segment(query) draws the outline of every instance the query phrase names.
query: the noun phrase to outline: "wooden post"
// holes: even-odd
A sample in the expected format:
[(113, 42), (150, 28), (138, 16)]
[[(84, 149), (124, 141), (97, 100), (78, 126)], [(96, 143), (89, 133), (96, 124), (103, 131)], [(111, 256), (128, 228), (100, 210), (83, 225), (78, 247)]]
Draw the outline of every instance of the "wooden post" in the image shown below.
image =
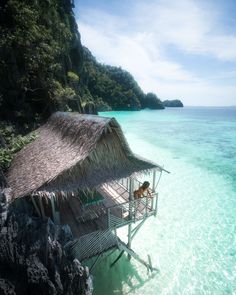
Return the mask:
[(154, 216), (156, 217), (158, 209), (158, 193), (156, 193), (156, 197), (155, 210), (155, 215)]
[[(132, 211), (133, 205), (133, 199), (134, 201), (133, 192), (133, 179), (131, 176), (129, 179), (129, 218), (130, 222), (128, 226), (128, 244), (127, 244), (130, 249), (131, 247), (131, 238), (132, 226), (131, 222), (133, 217), (132, 214), (133, 216), (133, 209)], [(128, 255), (128, 259), (131, 259), (131, 255), (129, 253)]]
[(156, 178), (156, 170), (154, 170), (153, 173), (153, 179), (152, 188), (153, 192), (155, 192), (155, 188)]

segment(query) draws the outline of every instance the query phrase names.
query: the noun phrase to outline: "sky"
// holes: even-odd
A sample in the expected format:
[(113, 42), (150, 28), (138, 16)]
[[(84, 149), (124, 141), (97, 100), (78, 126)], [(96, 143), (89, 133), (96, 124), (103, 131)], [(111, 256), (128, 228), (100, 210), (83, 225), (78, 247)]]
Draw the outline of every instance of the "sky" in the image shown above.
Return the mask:
[(236, 105), (236, 0), (96, 0), (75, 0), (75, 13), (81, 38), (82, 44), (88, 48), (100, 63), (119, 66), (131, 73), (145, 93), (154, 91), (161, 100), (170, 99), (179, 99), (187, 106), (227, 106)]

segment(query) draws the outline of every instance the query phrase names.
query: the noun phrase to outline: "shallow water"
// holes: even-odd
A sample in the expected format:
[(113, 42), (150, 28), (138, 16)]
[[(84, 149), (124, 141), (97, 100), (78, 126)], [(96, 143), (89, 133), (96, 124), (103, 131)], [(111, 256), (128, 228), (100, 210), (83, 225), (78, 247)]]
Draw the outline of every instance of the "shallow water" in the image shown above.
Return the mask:
[[(163, 174), (158, 186), (159, 198), (159, 207), (158, 216), (149, 218), (134, 239), (131, 246), (142, 257), (146, 259), (148, 252), (151, 256), (153, 265), (159, 268), (159, 272), (152, 275), (148, 274), (146, 268), (133, 259), (129, 262), (125, 254), (113, 268), (109, 268), (109, 264), (117, 257), (118, 252), (114, 253), (104, 260), (94, 268), (94, 273), (95, 294), (182, 294), (236, 294), (236, 108), (195, 108), (166, 109), (161, 111), (144, 110), (139, 112), (119, 112), (99, 113), (103, 116), (112, 116), (118, 120), (133, 151), (164, 166), (172, 174)], [(125, 238), (125, 229), (120, 231), (121, 237)]]

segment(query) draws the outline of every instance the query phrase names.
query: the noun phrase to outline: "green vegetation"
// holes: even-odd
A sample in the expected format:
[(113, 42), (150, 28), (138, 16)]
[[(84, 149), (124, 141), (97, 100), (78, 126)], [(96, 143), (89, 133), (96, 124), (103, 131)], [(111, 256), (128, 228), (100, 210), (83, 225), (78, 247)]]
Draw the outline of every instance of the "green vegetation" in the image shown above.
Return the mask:
[(157, 94), (151, 93), (147, 93), (147, 94), (144, 101), (144, 106), (143, 106), (144, 108), (157, 109), (164, 109), (164, 107), (161, 101), (156, 95)]
[(12, 121), (19, 124), (35, 122), (35, 116), (44, 121), (52, 112), (58, 110), (68, 110), (70, 107), (70, 101), (77, 98), (78, 90), (79, 74), (82, 67), (82, 47), (80, 43), (80, 37), (78, 32), (73, 14), (71, 1), (57, 0), (44, 0), (40, 1), (26, 0), (6, 0), (1, 2), (0, 7), (1, 18), (0, 23), (0, 54), (1, 58), (0, 71), (0, 76), (1, 110), (0, 114), (3, 119)]
[(50, 114), (58, 110), (65, 111), (91, 112), (96, 113), (96, 109), (100, 111), (111, 110), (139, 110), (146, 107), (158, 109), (163, 107), (159, 99), (145, 95), (131, 74), (121, 68), (98, 63), (87, 48), (83, 48), (80, 41), (80, 37), (72, 10), (73, 6), (72, 1), (62, 0), (44, 0), (40, 1), (28, 0), (3, 0), (0, 4), (0, 58), (0, 119), (12, 122), (17, 126), (27, 125), (32, 129), (47, 119)]
[(0, 122), (0, 166), (3, 171), (6, 171), (9, 166), (14, 154), (24, 147), (27, 144), (36, 138), (36, 134), (33, 132), (29, 134), (26, 136), (19, 135), (13, 125), (8, 125), (4, 122)]
[(97, 113), (97, 111), (124, 110), (139, 110), (143, 108), (162, 109), (163, 105), (156, 95), (150, 93), (146, 95), (141, 89), (130, 73), (118, 67), (111, 66), (98, 63), (87, 48), (82, 47), (79, 34), (73, 12), (73, 1), (67, 0), (44, 0), (40, 1), (30, 0), (2, 0), (0, 4), (0, 121), (0, 168), (6, 170), (15, 152), (35, 137), (27, 137), (23, 136), (42, 124), (54, 111), (75, 111), (87, 113)]
[(78, 83), (79, 81), (79, 77), (76, 73), (69, 71), (67, 74), (68, 80), (72, 83)]
[(83, 80), (84, 85), (89, 93), (91, 98), (96, 105), (99, 111), (110, 110), (137, 110), (141, 108), (140, 100), (143, 100), (144, 94), (138, 85), (130, 74), (120, 68), (116, 67), (109, 66), (98, 63), (87, 48), (84, 48)]
[(98, 111), (119, 110), (139, 110), (143, 108), (162, 109), (164, 108), (160, 100), (153, 94), (145, 95), (130, 73), (119, 67), (104, 65), (97, 62), (88, 49), (84, 47), (83, 81), (84, 85), (87, 89), (87, 95), (90, 94), (91, 101), (92, 99), (97, 107)]

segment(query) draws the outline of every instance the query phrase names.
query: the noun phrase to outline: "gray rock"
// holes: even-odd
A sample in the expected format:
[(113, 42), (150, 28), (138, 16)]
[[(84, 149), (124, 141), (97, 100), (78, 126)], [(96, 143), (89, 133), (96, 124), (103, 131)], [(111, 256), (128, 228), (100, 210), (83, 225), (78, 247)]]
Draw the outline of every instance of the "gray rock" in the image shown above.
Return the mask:
[(88, 270), (77, 259), (71, 260), (67, 255), (64, 246), (74, 239), (69, 226), (57, 226), (49, 219), (43, 221), (39, 218), (15, 211), (9, 209), (7, 218), (1, 228), (0, 235), (0, 294), (32, 294), (36, 295), (53, 294), (75, 294), (88, 295), (92, 294), (92, 280)]

